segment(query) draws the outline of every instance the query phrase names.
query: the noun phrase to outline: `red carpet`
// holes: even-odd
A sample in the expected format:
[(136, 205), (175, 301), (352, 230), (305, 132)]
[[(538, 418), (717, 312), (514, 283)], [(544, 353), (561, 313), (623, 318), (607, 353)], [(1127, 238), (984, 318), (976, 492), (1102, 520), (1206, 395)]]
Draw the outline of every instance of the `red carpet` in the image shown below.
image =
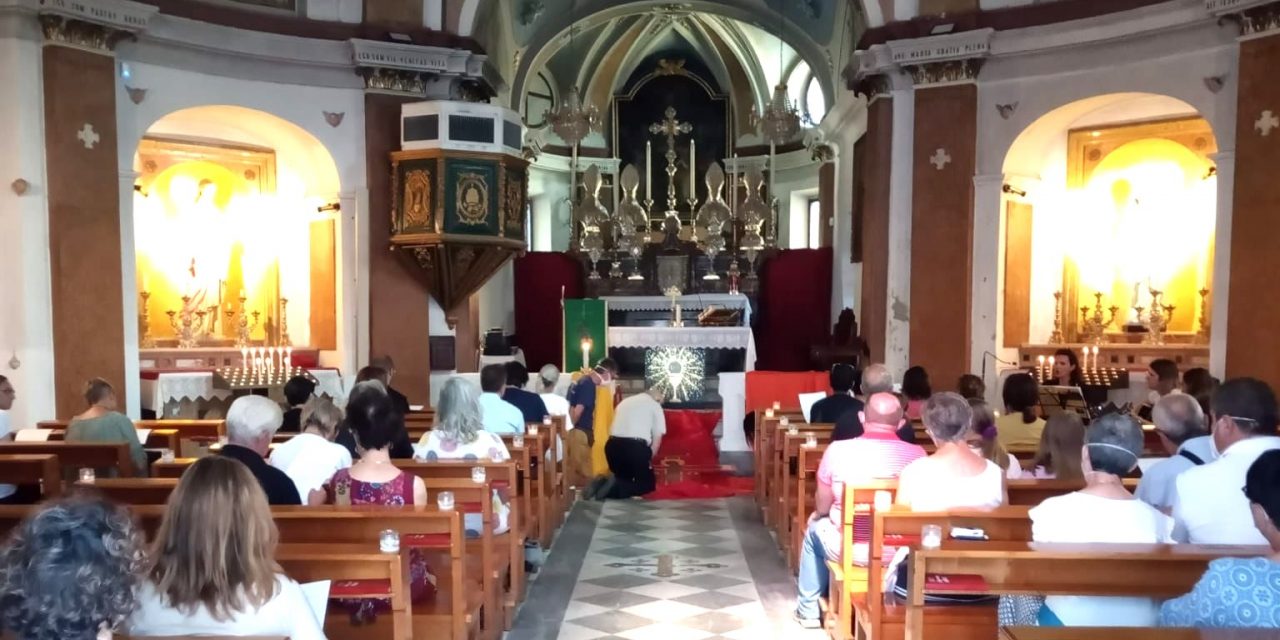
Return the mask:
[(739, 477), (732, 475), (732, 467), (727, 470), (716, 468), (706, 468), (702, 470), (685, 468), (679, 478), (667, 478), (662, 469), (658, 469), (658, 488), (653, 492), (643, 497), (647, 500), (674, 500), (723, 498), (754, 493), (754, 479), (750, 477)]
[(733, 467), (720, 467), (719, 454), (712, 435), (722, 415), (719, 411), (666, 410), (665, 415), (667, 432), (662, 441), (660, 450), (654, 455), (654, 465), (657, 476), (657, 489), (644, 497), (649, 500), (672, 500), (722, 498), (754, 492), (754, 479), (733, 476)]

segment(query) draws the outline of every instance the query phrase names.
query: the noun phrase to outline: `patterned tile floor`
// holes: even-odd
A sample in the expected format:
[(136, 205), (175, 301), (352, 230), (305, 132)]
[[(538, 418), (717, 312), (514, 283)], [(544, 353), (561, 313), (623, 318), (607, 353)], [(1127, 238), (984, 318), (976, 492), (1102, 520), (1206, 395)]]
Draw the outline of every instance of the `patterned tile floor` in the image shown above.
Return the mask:
[(632, 640), (743, 640), (784, 638), (802, 640), (822, 638), (821, 632), (804, 632), (789, 618), (794, 601), (794, 582), (749, 498), (723, 500), (580, 503), (562, 531), (542, 572), (533, 583), (508, 640), (601, 640), (621, 638)]

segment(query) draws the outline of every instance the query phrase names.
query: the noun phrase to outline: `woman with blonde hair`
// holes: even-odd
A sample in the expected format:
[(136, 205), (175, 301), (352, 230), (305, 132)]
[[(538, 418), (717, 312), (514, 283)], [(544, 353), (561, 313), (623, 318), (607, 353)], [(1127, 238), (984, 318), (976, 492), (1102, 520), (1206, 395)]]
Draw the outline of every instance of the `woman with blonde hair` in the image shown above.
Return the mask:
[(72, 418), (68, 426), (65, 438), (67, 442), (123, 442), (128, 444), (137, 475), (147, 476), (148, 464), (146, 453), (139, 439), (136, 427), (128, 417), (116, 411), (117, 399), (112, 385), (102, 378), (94, 378), (86, 383), (84, 397), (88, 406), (86, 411)]
[(324, 504), (326, 495), (323, 489), (324, 484), (338, 471), (352, 466), (352, 457), (347, 448), (334, 442), (344, 413), (328, 398), (311, 396), (302, 407), (299, 422), (301, 433), (274, 447), (268, 460), (272, 466), (285, 472), (297, 487), (298, 493), (307, 504)]
[(145, 580), (138, 592), (138, 608), (128, 624), (131, 636), (219, 635), (224, 636), (283, 636), (295, 640), (324, 640), (324, 634), (298, 584), (283, 574), (274, 557), (279, 537), (265, 495), (256, 479), (241, 462), (222, 456), (208, 456), (197, 461), (184, 474), (170, 497), (153, 548)]
[(1059, 413), (1048, 420), (1042, 433), (1037, 454), (1033, 460), (1031, 467), (1035, 478), (1053, 478), (1071, 480), (1083, 480), (1084, 476), (1081, 466), (1081, 455), (1085, 437), (1085, 428), (1079, 415), (1075, 413)]

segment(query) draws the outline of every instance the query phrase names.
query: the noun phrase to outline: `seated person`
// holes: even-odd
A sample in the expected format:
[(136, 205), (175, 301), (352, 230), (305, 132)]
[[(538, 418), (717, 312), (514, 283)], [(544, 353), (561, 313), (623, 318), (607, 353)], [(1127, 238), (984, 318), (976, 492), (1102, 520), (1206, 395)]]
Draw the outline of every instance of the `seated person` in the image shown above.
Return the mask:
[(1039, 416), (1039, 385), (1031, 375), (1026, 373), (1016, 373), (1009, 376), (1005, 381), (1002, 392), (1002, 397), (1007, 413), (997, 419), (997, 436), (1002, 446), (1009, 450), (1021, 450), (1035, 448), (1039, 444), (1045, 425), (1045, 420)]
[(830, 577), (825, 561), (840, 559), (843, 534), (854, 535), (858, 561), (865, 562), (870, 534), (870, 523), (863, 521), (855, 524), (855, 532), (843, 532), (844, 487), (849, 484), (857, 484), (880, 478), (894, 478), (908, 464), (925, 456), (923, 448), (902, 441), (894, 433), (903, 419), (904, 409), (897, 398), (885, 391), (870, 397), (861, 419), (865, 432), (861, 437), (831, 443), (824, 453), (818, 469), (815, 511), (811, 515), (800, 554), (796, 619), (803, 628), (817, 628), (821, 626), (818, 603), (819, 598), (827, 594)]
[(337, 471), (350, 467), (353, 461), (350, 452), (343, 446), (333, 442), (344, 414), (327, 398), (312, 396), (302, 408), (302, 432), (285, 442), (277, 444), (270, 454), (269, 461), (272, 466), (285, 472), (294, 483), (300, 496), (309, 504), (323, 504), (325, 495), (322, 487)]
[(1213, 459), (1211, 437), (1204, 432), (1205, 419), (1199, 403), (1192, 396), (1185, 394), (1170, 394), (1157, 401), (1152, 412), (1155, 427), (1164, 448), (1170, 457), (1164, 459), (1147, 469), (1140, 481), (1136, 494), (1139, 499), (1166, 513), (1171, 513), (1174, 501), (1176, 477), (1182, 473)]
[[(478, 395), (473, 384), (460, 377), (451, 377), (443, 386), (437, 403), (435, 428), (422, 437), (416, 451), (415, 458), (428, 462), (451, 460), (478, 461), (483, 460), (499, 462), (510, 460), (510, 453), (501, 437), (484, 428), (481, 417)], [(510, 509), (505, 500), (500, 500), (501, 506), (494, 510), (497, 518), (496, 533), (507, 532)], [(481, 516), (478, 512), (464, 515), (464, 524), (468, 531), (479, 532), (482, 525)], [(495, 497), (502, 498), (501, 492), (495, 491)]]
[(971, 450), (1001, 467), (1004, 471), (1007, 479), (1016, 479), (1022, 477), (1022, 471), (1020, 463), (1016, 457), (1006, 451), (1000, 444), (997, 438), (994, 413), (984, 401), (973, 399), (968, 399), (973, 412), (973, 423), (970, 432), (967, 436), (966, 441)]
[(997, 465), (974, 452), (966, 442), (972, 429), (972, 411), (968, 402), (956, 394), (945, 392), (932, 395), (922, 408), (922, 419), (936, 449), (934, 454), (911, 462), (900, 473), (896, 502), (917, 511), (943, 511), (948, 509), (994, 507), (1007, 503), (1007, 495), (1004, 471)]
[(289, 407), (284, 413), (281, 426), (278, 431), (284, 433), (298, 433), (301, 429), (301, 417), (303, 405), (312, 397), (316, 387), (315, 383), (308, 376), (295, 376), (284, 384), (283, 392)]
[(1081, 417), (1075, 413), (1060, 413), (1049, 419), (1045, 424), (1036, 454), (1025, 477), (1031, 478), (1073, 480), (1083, 480), (1081, 468), (1081, 452), (1084, 445), (1085, 430)]
[[(872, 364), (861, 373), (858, 389), (862, 395), (854, 397), (860, 402), (878, 393), (894, 393), (893, 388), (894, 384), (892, 375), (884, 364)], [(832, 442), (860, 437), (864, 432), (859, 416), (859, 411), (845, 412), (835, 422), (832, 432)], [(897, 431), (898, 437), (908, 443), (915, 443), (914, 427), (906, 418), (904, 413), (902, 422)]]
[[(512, 434), (523, 433), (525, 429), (525, 420), (521, 410), (503, 398), (507, 385), (507, 370), (503, 364), (491, 364), (482, 368), (480, 373), (481, 393), (479, 400), (481, 415), (486, 430), (496, 434)], [(542, 416), (538, 416), (537, 421), (541, 421)]]
[[(1147, 544), (1172, 542), (1173, 519), (1134, 497), (1125, 488), (1121, 480), (1136, 467), (1143, 448), (1143, 436), (1140, 424), (1131, 416), (1112, 413), (1095, 419), (1086, 432), (1081, 468), (1087, 484), (1083, 490), (1047, 499), (1029, 512), (1032, 523), (1032, 539), (1037, 542), (1064, 543), (1115, 543)], [(1148, 597), (1047, 596), (1037, 621), (1043, 626), (1153, 626), (1157, 618), (1157, 605)]]
[[(386, 377), (381, 369), (372, 369), (367, 367), (360, 372), (373, 374), (363, 380), (358, 380), (348, 395), (347, 405), (349, 405), (356, 400), (357, 395), (366, 393), (382, 395), (386, 395), (392, 399), (393, 407), (397, 407), (399, 403), (394, 396), (390, 396), (387, 386), (382, 380)], [(394, 436), (390, 452), (393, 459), (410, 459), (414, 457), (414, 447), (402, 420), (398, 422), (400, 429)], [(339, 429), (335, 442), (347, 448), (353, 459), (357, 459), (360, 455), (355, 440), (354, 434), (344, 421), (343, 425)]]
[(965, 374), (959, 377), (957, 385), (957, 391), (962, 397), (972, 400), (985, 400), (986, 389), (985, 383), (981, 377), (973, 374)]
[(1176, 364), (1171, 359), (1154, 359), (1149, 366), (1146, 378), (1148, 389), (1148, 396), (1145, 402), (1136, 409), (1137, 416), (1145, 422), (1152, 422), (1152, 409), (1160, 398), (1172, 394), (1180, 394), (1180, 374)]
[(546, 416), (551, 415), (547, 406), (539, 395), (524, 388), (529, 380), (529, 374), (524, 364), (515, 361), (505, 362), (506, 377), (506, 387), (500, 398), (519, 409), (522, 415), (524, 423), (540, 423)]
[(854, 367), (848, 364), (838, 363), (833, 366), (829, 376), (829, 383), (833, 391), (832, 395), (817, 401), (811, 408), (808, 422), (818, 424), (835, 423), (846, 414), (855, 413), (863, 409), (863, 402), (853, 396), (853, 385), (856, 374)]
[(604, 451), (611, 475), (597, 477), (589, 486), (585, 494), (587, 499), (628, 499), (645, 495), (656, 490), (656, 476), (652, 466), (652, 460), (666, 432), (665, 416), (662, 405), (664, 394), (659, 388), (651, 388), (646, 392), (629, 397), (617, 405)]
[(128, 444), (137, 475), (146, 476), (148, 472), (148, 460), (135, 426), (128, 417), (116, 411), (117, 401), (113, 387), (103, 378), (94, 378), (86, 384), (84, 398), (89, 406), (85, 412), (73, 417), (66, 431), (65, 438), (66, 442), (123, 442)]
[(15, 528), (0, 551), (0, 626), (7, 631), (4, 637), (19, 640), (89, 640), (113, 637), (137, 607), (136, 591), (141, 580), (142, 536), (127, 508), (86, 495), (75, 495), (44, 503), (34, 509)]
[(1270, 548), (1273, 555), (1253, 558), (1222, 558), (1211, 561), (1206, 572), (1189, 594), (1165, 602), (1160, 609), (1159, 625), (1173, 627), (1280, 628), (1280, 600), (1276, 596), (1276, 585), (1280, 584), (1280, 451), (1270, 450), (1257, 457), (1247, 472), (1244, 490), (1255, 526)]
[(271, 636), (302, 640), (323, 640), (325, 636), (298, 583), (283, 574), (275, 560), (278, 533), (265, 496), (255, 478), (243, 464), (224, 456), (209, 456), (200, 459), (184, 472), (168, 501), (145, 572), (145, 579), (138, 591), (138, 608), (127, 624), (130, 636)]
[[(385, 377), (379, 378), (386, 388), (386, 392), (392, 401), (393, 407), (403, 415), (407, 415), (410, 411), (410, 405), (406, 396), (391, 385), (396, 371), (394, 362), (388, 354), (380, 357), (373, 358), (370, 362), (370, 368), (377, 369), (385, 373)], [(358, 376), (357, 382), (361, 381)]]
[(933, 394), (927, 371), (921, 366), (912, 366), (904, 374), (901, 390), (907, 401), (907, 418), (914, 421), (920, 419), (920, 412), (924, 402)]
[(264, 396), (249, 395), (238, 397), (227, 411), (226, 422), (227, 441), (219, 451), (220, 456), (237, 460), (246, 466), (259, 483), (267, 498), (268, 503), (274, 505), (300, 505), (301, 499), (297, 487), (287, 474), (267, 463), (264, 457), (269, 453), (272, 437), (281, 422), (282, 413), (278, 404)]

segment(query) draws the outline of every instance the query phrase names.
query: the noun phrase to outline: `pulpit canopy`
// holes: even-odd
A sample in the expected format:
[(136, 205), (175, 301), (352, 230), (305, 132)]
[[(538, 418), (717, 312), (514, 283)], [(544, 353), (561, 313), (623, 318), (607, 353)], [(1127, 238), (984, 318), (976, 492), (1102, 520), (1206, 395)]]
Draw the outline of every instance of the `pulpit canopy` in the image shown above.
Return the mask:
[(447, 313), (476, 291), (508, 260), (527, 251), (524, 226), (527, 195), (527, 161), (521, 157), (523, 130), (518, 113), (495, 105), (458, 102), (435, 101), (403, 105), (401, 121), (402, 151), (392, 152), (392, 248), (405, 251), (422, 270), (429, 290)]

